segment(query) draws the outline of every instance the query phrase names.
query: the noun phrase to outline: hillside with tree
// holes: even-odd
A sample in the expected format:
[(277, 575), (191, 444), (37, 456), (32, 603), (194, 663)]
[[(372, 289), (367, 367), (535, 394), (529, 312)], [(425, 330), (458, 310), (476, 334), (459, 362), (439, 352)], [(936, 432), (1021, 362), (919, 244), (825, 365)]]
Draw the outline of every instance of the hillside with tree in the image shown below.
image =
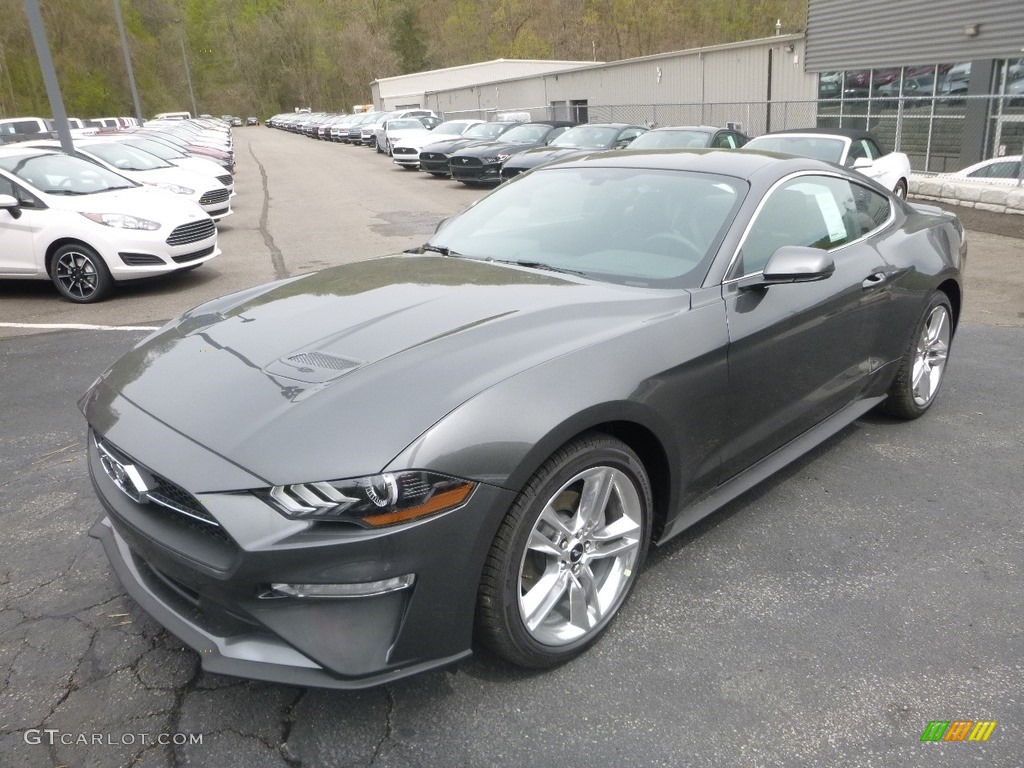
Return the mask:
[[(608, 61), (772, 35), (778, 18), (787, 32), (805, 28), (807, 0), (417, 0), (120, 0), (144, 115), (191, 107), (180, 47), (184, 40), (198, 107), (202, 112), (267, 115), (300, 106), (340, 111), (369, 100), (371, 81), (383, 77), (498, 58), (525, 58)], [(41, 0), (43, 17), (68, 113), (82, 118), (134, 112), (111, 0)], [(0, 116), (51, 114), (22, 0), (0, 0)]]

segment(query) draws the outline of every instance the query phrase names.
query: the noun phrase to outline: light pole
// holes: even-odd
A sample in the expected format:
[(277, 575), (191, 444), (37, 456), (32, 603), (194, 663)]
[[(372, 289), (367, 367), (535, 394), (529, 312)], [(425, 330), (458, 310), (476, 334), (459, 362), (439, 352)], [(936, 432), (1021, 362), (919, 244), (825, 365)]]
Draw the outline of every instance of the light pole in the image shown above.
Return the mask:
[(198, 117), (198, 111), (194, 94), (188, 61), (186, 51), (184, 32), (184, 21), (178, 18), (177, 22), (181, 25), (180, 32), (180, 40), (183, 59), (186, 76), (192, 104), (192, 113), (193, 117)]
[(140, 126), (143, 121), (143, 117), (133, 71), (121, 10), (121, 0), (113, 0), (115, 15), (121, 41), (131, 90), (135, 109), (135, 114)]
[(73, 144), (66, 112), (41, 16), (38, 0), (24, 0), (26, 13), (43, 76), (44, 82), (61, 146), (64, 152), (70, 154), (74, 152)]

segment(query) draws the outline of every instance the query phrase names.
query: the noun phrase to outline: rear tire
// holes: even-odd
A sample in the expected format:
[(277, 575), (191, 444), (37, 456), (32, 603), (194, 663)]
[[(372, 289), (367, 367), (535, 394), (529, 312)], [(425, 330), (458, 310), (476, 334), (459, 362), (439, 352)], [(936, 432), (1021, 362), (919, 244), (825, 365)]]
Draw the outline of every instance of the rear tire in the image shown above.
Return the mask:
[(600, 637), (628, 598), (645, 558), (650, 534), (653, 504), (651, 487), (644, 468), (636, 454), (623, 443), (602, 433), (588, 433), (560, 449), (532, 476), (511, 507), (494, 538), (483, 572), (478, 594), (477, 626), (479, 639), (500, 657), (526, 668), (547, 668), (574, 658)]
[(935, 399), (943, 379), (952, 337), (952, 314), (950, 302), (944, 293), (936, 292), (931, 298), (900, 364), (886, 399), (881, 406), (882, 411), (901, 419), (916, 419), (928, 411)]
[(906, 200), (908, 195), (907, 181), (900, 179), (895, 186), (894, 191), (895, 196), (902, 200)]

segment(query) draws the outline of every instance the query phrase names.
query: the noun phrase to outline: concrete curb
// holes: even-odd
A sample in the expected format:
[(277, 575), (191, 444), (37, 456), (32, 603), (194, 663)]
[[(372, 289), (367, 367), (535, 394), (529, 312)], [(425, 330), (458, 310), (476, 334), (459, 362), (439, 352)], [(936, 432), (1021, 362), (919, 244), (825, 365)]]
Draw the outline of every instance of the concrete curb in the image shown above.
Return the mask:
[(1024, 214), (1024, 187), (1013, 184), (997, 184), (929, 176), (912, 176), (910, 180), (910, 195), (917, 198), (942, 202), (955, 205), (1000, 213)]

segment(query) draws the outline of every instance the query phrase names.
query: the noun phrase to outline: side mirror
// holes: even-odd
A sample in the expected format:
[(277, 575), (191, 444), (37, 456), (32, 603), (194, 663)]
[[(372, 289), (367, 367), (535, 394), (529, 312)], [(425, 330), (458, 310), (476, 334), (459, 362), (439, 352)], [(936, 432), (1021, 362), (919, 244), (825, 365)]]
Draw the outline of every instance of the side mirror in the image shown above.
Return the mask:
[(17, 199), (10, 195), (0, 195), (0, 209), (8, 210), (7, 211), (13, 219), (17, 219), (21, 217), (22, 213), (21, 209), (21, 205)]
[(810, 282), (824, 280), (831, 276), (835, 270), (834, 259), (825, 251), (814, 248), (798, 246), (782, 246), (774, 252), (759, 275), (752, 275), (740, 281), (739, 288), (767, 287), (771, 285)]
[(873, 161), (869, 158), (864, 157), (860, 157), (855, 159), (852, 163), (850, 167), (855, 170), (857, 170), (869, 168), (873, 165)]

